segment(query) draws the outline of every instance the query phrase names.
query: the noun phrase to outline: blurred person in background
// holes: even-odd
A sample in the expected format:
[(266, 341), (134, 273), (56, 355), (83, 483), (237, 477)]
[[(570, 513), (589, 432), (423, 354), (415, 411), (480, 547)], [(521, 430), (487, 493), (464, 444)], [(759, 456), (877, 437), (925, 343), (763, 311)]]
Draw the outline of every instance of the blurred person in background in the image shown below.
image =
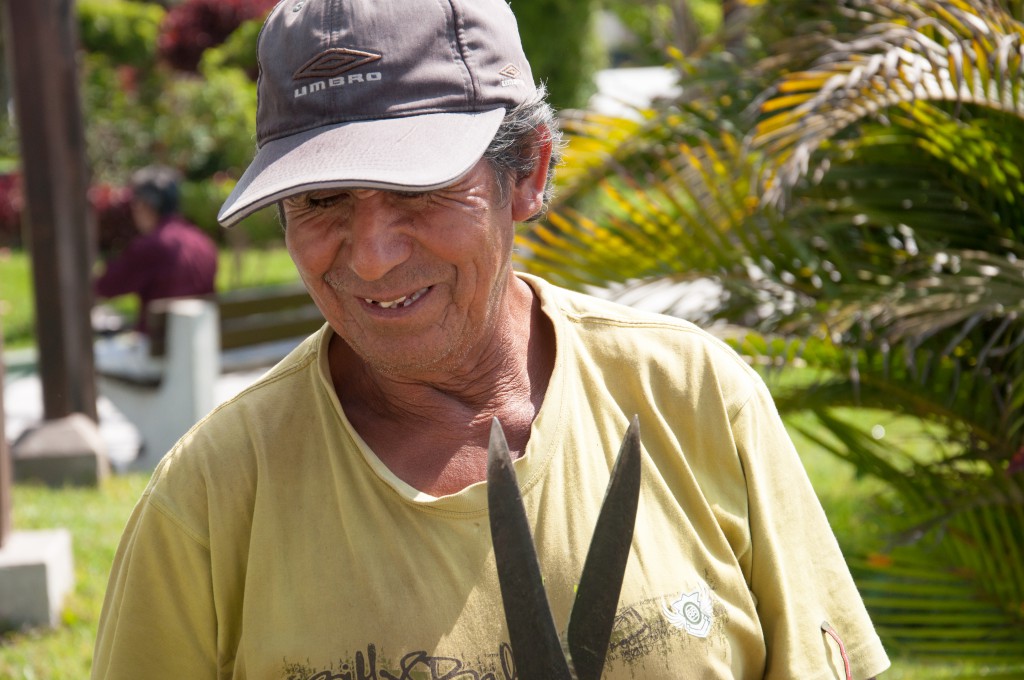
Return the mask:
[(148, 312), (151, 301), (168, 298), (205, 296), (214, 294), (218, 259), (217, 247), (211, 238), (180, 214), (180, 176), (173, 168), (154, 165), (137, 170), (131, 178), (132, 197), (131, 208), (133, 219), (139, 234), (119, 253), (106, 262), (101, 273), (93, 282), (93, 294), (99, 299), (135, 294), (139, 299), (138, 317), (134, 328), (144, 335), (148, 332)]

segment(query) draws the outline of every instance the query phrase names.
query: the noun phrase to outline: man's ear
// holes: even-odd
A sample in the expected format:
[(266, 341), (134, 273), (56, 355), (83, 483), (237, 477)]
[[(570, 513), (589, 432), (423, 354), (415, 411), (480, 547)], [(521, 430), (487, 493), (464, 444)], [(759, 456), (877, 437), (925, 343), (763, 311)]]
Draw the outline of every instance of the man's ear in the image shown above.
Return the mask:
[(511, 204), (513, 220), (517, 222), (525, 221), (537, 214), (543, 208), (543, 198), (547, 180), (548, 168), (552, 152), (552, 143), (550, 135), (546, 127), (537, 131), (540, 142), (537, 147), (537, 156), (535, 166), (530, 174), (518, 179), (513, 186)]

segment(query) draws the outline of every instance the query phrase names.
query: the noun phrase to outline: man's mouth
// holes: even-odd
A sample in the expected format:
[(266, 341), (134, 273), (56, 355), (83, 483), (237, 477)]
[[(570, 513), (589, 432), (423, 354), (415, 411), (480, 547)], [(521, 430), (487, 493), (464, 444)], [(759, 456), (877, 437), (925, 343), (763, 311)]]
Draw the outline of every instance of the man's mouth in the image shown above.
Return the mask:
[(379, 301), (364, 297), (364, 301), (368, 304), (378, 306), (384, 309), (392, 309), (406, 307), (412, 304), (426, 293), (430, 288), (429, 286), (418, 290), (408, 295), (389, 301)]

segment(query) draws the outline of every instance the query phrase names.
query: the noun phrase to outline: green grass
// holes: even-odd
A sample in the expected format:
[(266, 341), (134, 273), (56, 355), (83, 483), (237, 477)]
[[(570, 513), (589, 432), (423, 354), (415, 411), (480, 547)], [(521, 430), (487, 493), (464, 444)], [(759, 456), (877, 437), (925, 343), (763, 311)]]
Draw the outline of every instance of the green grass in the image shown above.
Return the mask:
[[(31, 266), (30, 258), (24, 251), (0, 249), (0, 325), (3, 329), (4, 349), (15, 349), (34, 345), (34, 328), (35, 306), (32, 293)], [(243, 252), (223, 250), (220, 255), (217, 282), (218, 290), (229, 290), (244, 287), (278, 284), (298, 280), (298, 275), (284, 247), (263, 250), (249, 248)], [(134, 318), (137, 312), (137, 301), (133, 295), (119, 297), (109, 302), (112, 307), (128, 318)]]
[(217, 289), (223, 291), (247, 287), (269, 285), (297, 281), (299, 277), (291, 258), (283, 247), (268, 249), (247, 249), (243, 251), (222, 251), (220, 256), (217, 281)]
[(0, 248), (0, 325), (3, 331), (4, 347), (9, 349), (30, 344), (33, 333), (32, 327), (33, 321), (31, 272), (29, 259), (23, 252)]
[(97, 622), (109, 571), (120, 534), (130, 513), (148, 480), (145, 474), (109, 477), (99, 488), (68, 488), (56, 490), (34, 485), (15, 485), (13, 497), (13, 522), (15, 531), (24, 531), (65, 528), (71, 532), (75, 577), (75, 589), (65, 602), (62, 623), (57, 629), (21, 632), (0, 636), (0, 678), (12, 680), (81, 680), (89, 676)]

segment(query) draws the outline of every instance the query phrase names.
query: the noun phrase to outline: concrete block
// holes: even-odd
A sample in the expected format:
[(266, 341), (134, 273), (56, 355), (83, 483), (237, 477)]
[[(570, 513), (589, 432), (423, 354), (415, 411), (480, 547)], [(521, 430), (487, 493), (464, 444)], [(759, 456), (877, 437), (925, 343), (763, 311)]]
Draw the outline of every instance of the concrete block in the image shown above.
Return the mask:
[[(219, 316), (216, 304), (209, 300), (191, 299), (178, 299), (168, 302), (166, 352), (156, 372), (136, 373), (133, 378), (130, 371), (114, 371), (114, 357), (99, 362), (97, 389), (137, 428), (142, 440), (142, 455), (130, 464), (129, 469), (151, 471), (182, 435), (215, 407), (216, 384), (220, 375)], [(154, 384), (153, 375), (159, 378)]]
[(36, 627), (56, 627), (60, 622), (65, 598), (74, 588), (74, 577), (71, 533), (65, 529), (34, 531), (13, 531), (0, 551), (0, 629), (16, 629)]
[(95, 422), (83, 414), (72, 414), (66, 417), (42, 422), (26, 430), (11, 446), (14, 479), (18, 482), (37, 481), (56, 487), (68, 485), (85, 486), (97, 486), (109, 473), (109, 460), (106, 453), (106, 446)]

